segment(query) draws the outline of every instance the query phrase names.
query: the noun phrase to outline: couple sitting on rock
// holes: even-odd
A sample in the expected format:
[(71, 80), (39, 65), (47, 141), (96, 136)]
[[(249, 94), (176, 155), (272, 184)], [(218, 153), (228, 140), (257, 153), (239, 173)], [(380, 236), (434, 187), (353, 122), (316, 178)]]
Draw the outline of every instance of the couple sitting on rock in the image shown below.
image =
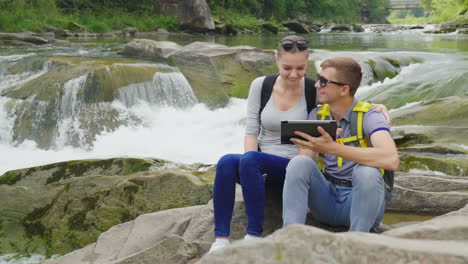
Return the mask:
[[(265, 77), (258, 78), (252, 82), (248, 98), (246, 131), (244, 144), (245, 154), (227, 154), (218, 161), (213, 193), (215, 229), (216, 240), (209, 251), (218, 250), (229, 245), (230, 227), (234, 203), (236, 183), (241, 183), (248, 222), (245, 239), (258, 239), (262, 237), (264, 216), (265, 196), (265, 188), (273, 188), (283, 191), (283, 226), (305, 223), (308, 207), (313, 218), (328, 225), (349, 227), (349, 231), (367, 232), (381, 221), (385, 210), (385, 200), (386, 186), (382, 174), (383, 170), (395, 171), (399, 164), (399, 158), (395, 144), (389, 132), (390, 119), (384, 106), (359, 102), (353, 97), (360, 84), (362, 75), (360, 65), (351, 58), (339, 57), (325, 60), (321, 65), (321, 71), (315, 84), (316, 92), (313, 99), (313, 104), (320, 103), (322, 107), (315, 107), (309, 114), (307, 108), (305, 76), (309, 53), (307, 40), (297, 36), (288, 36), (281, 41), (277, 48), (276, 61), (279, 71), (279, 75), (273, 85), (270, 97), (265, 105), (261, 106), (262, 88)], [(337, 138), (336, 142), (326, 131), (320, 128), (321, 137), (313, 137), (300, 132), (295, 132), (305, 140), (292, 139), (294, 144), (280, 144), (280, 120), (304, 120), (306, 119), (335, 119), (338, 125)]]

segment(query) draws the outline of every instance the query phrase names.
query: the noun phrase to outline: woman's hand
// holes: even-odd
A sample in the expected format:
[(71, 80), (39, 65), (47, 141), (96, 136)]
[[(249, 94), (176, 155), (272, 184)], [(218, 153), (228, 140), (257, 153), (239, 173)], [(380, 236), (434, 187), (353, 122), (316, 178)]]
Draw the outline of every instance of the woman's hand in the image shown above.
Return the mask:
[(381, 112), (385, 117), (389, 126), (393, 125), (392, 124), (392, 118), (391, 118), (387, 109), (385, 105), (381, 104), (372, 104), (373, 108), (378, 112)]

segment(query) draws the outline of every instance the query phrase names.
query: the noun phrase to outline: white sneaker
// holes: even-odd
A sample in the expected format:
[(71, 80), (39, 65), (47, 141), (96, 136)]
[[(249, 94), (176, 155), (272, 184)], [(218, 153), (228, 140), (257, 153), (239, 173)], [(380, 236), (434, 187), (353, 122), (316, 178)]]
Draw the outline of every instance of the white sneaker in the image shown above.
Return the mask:
[(221, 238), (216, 238), (215, 242), (212, 245), (208, 253), (211, 252), (219, 250), (224, 248), (230, 245), (230, 243), (229, 239)]
[(248, 234), (245, 235), (243, 240), (258, 240), (263, 238), (260, 236), (256, 236)]

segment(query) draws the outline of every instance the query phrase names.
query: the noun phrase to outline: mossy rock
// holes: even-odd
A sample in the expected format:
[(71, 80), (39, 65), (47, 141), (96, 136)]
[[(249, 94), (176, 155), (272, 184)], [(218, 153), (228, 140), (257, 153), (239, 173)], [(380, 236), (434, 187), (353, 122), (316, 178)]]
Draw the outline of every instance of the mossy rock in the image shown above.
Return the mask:
[(409, 108), (405, 108), (392, 113), (392, 117), (396, 126), (407, 125), (418, 125), (439, 126), (462, 127), (468, 124), (468, 97), (464, 96), (464, 97), (451, 96), (446, 98), (429, 100), (420, 103)]
[(426, 171), (428, 170), (440, 172), (444, 173), (448, 175), (463, 176), (468, 176), (468, 156), (465, 154), (445, 154), (411, 153), (406, 153), (401, 156), (400, 170), (405, 171), (409, 171), (415, 169)]
[[(152, 159), (117, 158), (105, 160), (88, 160), (63, 162), (9, 172), (0, 177), (0, 198), (11, 202), (0, 204), (0, 229), (3, 235), (0, 244), (0, 254), (19, 252), (25, 253), (56, 254), (63, 254), (85, 246), (95, 241), (99, 234), (113, 226), (133, 219), (142, 214), (168, 209), (204, 204), (210, 200), (214, 173), (213, 168), (206, 171), (198, 171), (199, 165), (178, 165), (164, 160)], [(12, 200), (6, 197), (17, 197)]]

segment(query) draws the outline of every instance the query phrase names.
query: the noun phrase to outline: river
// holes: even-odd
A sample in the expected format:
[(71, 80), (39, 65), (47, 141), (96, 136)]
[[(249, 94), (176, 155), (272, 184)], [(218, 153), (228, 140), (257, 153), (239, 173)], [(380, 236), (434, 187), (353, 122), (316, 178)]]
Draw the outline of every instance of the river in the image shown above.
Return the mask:
[[(120, 117), (132, 115), (143, 121), (137, 124), (131, 122), (110, 131), (103, 129), (91, 142), (75, 145), (68, 144), (64, 134), (82, 135), (83, 126), (71, 122), (61, 122), (57, 130), (62, 132), (61, 136), (56, 136), (54, 144), (48, 149), (41, 148), (39, 143), (32, 140), (17, 141), (13, 138), (15, 123), (19, 123), (18, 117), (8, 112), (9, 98), (0, 95), (0, 175), (9, 170), (41, 165), (65, 160), (118, 157), (153, 157), (186, 163), (215, 163), (220, 156), (226, 153), (237, 153), (242, 152), (246, 99), (232, 98), (225, 108), (212, 109), (195, 101), (187, 107), (182, 107), (168, 103), (161, 104), (141, 101), (128, 105), (122, 100), (109, 101), (109, 107), (118, 112)], [(425, 62), (404, 67), (397, 77), (362, 87), (360, 94), (364, 94), (381, 86), (397, 87), (410, 86), (416, 78), (430, 89), (437, 90), (446, 87), (446, 82), (461, 78), (465, 80), (460, 96), (468, 94), (468, 35), (446, 34), (424, 34), (419, 29), (389, 33), (330, 33), (310, 34), (305, 36), (311, 43), (311, 47), (318, 54), (346, 55), (362, 57), (371, 56), (409, 56), (421, 58)], [(0, 92), (11, 87), (37, 78), (49, 70), (48, 57), (64, 57), (96, 59), (123, 59), (117, 53), (129, 39), (81, 39), (72, 41), (72, 45), (59, 47), (50, 46), (21, 48), (0, 48)], [(260, 35), (221, 36), (172, 34), (149, 37), (153, 39), (173, 41), (183, 46), (194, 41), (214, 42), (228, 46), (245, 45), (266, 49), (273, 49), (282, 35)], [(71, 111), (79, 98), (76, 94), (71, 99)], [(0, 263), (18, 263), (11, 260), (0, 259)], [(443, 97), (456, 94), (439, 95), (436, 91), (432, 97)], [(13, 70), (17, 65), (22, 65), (20, 71)], [(71, 86), (80, 80), (69, 80)], [(40, 129), (36, 133), (44, 133)]]

